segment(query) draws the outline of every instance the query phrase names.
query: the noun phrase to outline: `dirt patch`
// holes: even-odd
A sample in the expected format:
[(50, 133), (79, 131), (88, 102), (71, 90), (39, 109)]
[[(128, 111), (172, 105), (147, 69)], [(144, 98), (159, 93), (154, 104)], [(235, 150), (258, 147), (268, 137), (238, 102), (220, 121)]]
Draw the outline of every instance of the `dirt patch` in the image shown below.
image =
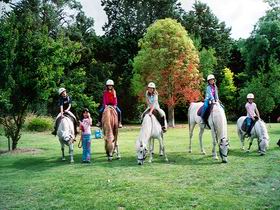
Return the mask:
[(11, 151), (4, 150), (0, 150), (0, 155), (7, 154), (31, 154), (33, 155), (38, 154), (44, 151), (42, 149), (28, 148), (19, 148)]

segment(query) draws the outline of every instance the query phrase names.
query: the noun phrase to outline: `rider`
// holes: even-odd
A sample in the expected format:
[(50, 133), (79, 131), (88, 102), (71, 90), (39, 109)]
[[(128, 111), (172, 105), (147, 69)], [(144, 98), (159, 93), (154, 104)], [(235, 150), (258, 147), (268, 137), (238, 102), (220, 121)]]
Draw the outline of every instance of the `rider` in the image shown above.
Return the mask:
[(54, 135), (58, 134), (57, 133), (58, 126), (61, 119), (62, 118), (64, 117), (64, 114), (68, 114), (73, 120), (74, 125), (75, 135), (77, 135), (77, 120), (75, 116), (70, 110), (71, 106), (71, 101), (72, 103), (70, 96), (68, 96), (65, 88), (59, 88), (58, 92), (60, 97), (59, 100), (60, 113), (57, 115), (55, 123), (54, 130), (52, 133)]
[(101, 125), (101, 121), (103, 112), (108, 105), (109, 105), (113, 106), (116, 110), (118, 115), (119, 128), (122, 128), (121, 117), (121, 111), (117, 105), (117, 97), (116, 92), (114, 88), (114, 84), (113, 80), (110, 79), (106, 81), (106, 88), (104, 92), (103, 93), (103, 105), (101, 109), (98, 111), (100, 112), (99, 116), (98, 120), (99, 119), (98, 123), (96, 124), (99, 128)]
[(255, 121), (260, 118), (260, 115), (256, 105), (253, 101), (254, 101), (254, 95), (251, 93), (250, 92), (247, 96), (247, 102), (245, 106), (247, 112), (246, 125), (247, 125), (246, 128), (247, 128), (246, 133), (250, 138), (251, 135), (251, 130), (253, 126)]
[(209, 104), (210, 104), (214, 103), (219, 102), (218, 91), (217, 87), (215, 83), (215, 79), (214, 75), (211, 74), (207, 76), (207, 80), (208, 84), (206, 88), (206, 95), (205, 97), (203, 109), (201, 115), (202, 120), (201, 123), (205, 123), (206, 122), (208, 117), (206, 113), (207, 113), (207, 108), (208, 110)]
[(165, 132), (167, 131), (166, 122), (166, 117), (165, 113), (160, 107), (158, 101), (158, 93), (156, 90), (156, 88), (155, 83), (151, 82), (148, 85), (148, 90), (147, 90), (145, 95), (146, 97), (146, 102), (148, 106), (144, 112), (145, 114), (149, 109), (149, 115), (152, 115), (153, 111), (153, 110), (157, 110), (159, 113), (161, 117), (160, 123), (162, 127), (163, 132)]

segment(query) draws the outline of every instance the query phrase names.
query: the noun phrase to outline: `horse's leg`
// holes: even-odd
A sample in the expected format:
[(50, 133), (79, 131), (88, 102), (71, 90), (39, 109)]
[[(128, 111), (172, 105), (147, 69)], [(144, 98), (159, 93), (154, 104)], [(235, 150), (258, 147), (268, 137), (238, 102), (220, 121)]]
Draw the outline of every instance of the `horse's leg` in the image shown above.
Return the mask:
[[(151, 138), (149, 142), (150, 142), (150, 152), (153, 156), (154, 154), (154, 142), (155, 142), (153, 138)], [(160, 149), (161, 151), (161, 148)]]
[(252, 145), (253, 139), (252, 137), (249, 137), (249, 146), (247, 150), (247, 152), (250, 152), (250, 149)]
[(200, 125), (199, 138), (201, 153), (201, 154), (205, 155), (206, 153), (203, 146), (203, 142), (202, 137), (204, 130), (204, 125)]
[(189, 153), (193, 152), (192, 151), (192, 145), (193, 131), (195, 126), (195, 122), (189, 122)]
[(216, 143), (217, 145), (216, 138), (216, 134), (214, 130), (214, 129), (211, 128), (212, 142), (213, 146), (212, 151), (212, 156), (214, 160), (218, 160), (218, 157), (216, 151)]
[(69, 142), (69, 151), (70, 159), (70, 163), (74, 163), (73, 154), (73, 149), (74, 145), (72, 141), (70, 144)]
[(62, 160), (65, 161), (65, 157), (64, 148), (64, 142), (63, 144), (60, 140), (62, 154)]
[(165, 148), (163, 140), (163, 135), (159, 140), (159, 142), (161, 146), (163, 152), (164, 158), (165, 156), (165, 161), (168, 162), (168, 160), (165, 150)]
[(107, 152), (108, 161), (112, 161), (113, 157), (113, 153), (114, 149), (112, 141), (108, 141), (108, 139), (105, 144), (106, 154)]
[(149, 141), (149, 161), (147, 162), (151, 163), (153, 159), (154, 151), (154, 140), (152, 137)]
[(237, 132), (240, 140), (241, 146), (241, 150), (245, 150), (244, 145), (244, 135), (243, 135), (241, 130), (238, 128), (237, 127)]
[(115, 150), (117, 157), (118, 160), (122, 159), (121, 158), (121, 156), (119, 152), (119, 148), (117, 140), (115, 142)]

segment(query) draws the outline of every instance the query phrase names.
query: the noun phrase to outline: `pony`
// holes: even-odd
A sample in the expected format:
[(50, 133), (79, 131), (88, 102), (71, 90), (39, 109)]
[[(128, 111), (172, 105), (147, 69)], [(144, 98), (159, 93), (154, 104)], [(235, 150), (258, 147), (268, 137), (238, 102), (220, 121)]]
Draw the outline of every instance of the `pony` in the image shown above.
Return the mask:
[(117, 159), (120, 159), (121, 157), (119, 152), (118, 139), (118, 120), (117, 113), (114, 107), (112, 106), (107, 106), (104, 111), (102, 117), (102, 128), (104, 133), (105, 149), (108, 159), (108, 161), (112, 161), (113, 157), (113, 154), (116, 153), (117, 155)]
[[(216, 151), (216, 145), (218, 142), (219, 146), (219, 153), (223, 163), (227, 163), (228, 162), (227, 158), (229, 149), (229, 143), (227, 133), (227, 122), (225, 113), (223, 107), (217, 102), (216, 102), (212, 104), (212, 110), (210, 111), (210, 115), (208, 119), (208, 123), (211, 129), (212, 141), (213, 146), (212, 149), (212, 153), (213, 159), (217, 160), (218, 158)], [(203, 147), (202, 136), (204, 131), (205, 125), (206, 124), (201, 124), (201, 117), (197, 115), (197, 113), (200, 108), (203, 104), (202, 102), (197, 102), (199, 103), (191, 103), (191, 104), (188, 110), (189, 130), (189, 151), (191, 154), (192, 150), (192, 143), (193, 131), (196, 124), (199, 124), (200, 128), (199, 135), (200, 149), (202, 154), (205, 154), (205, 151)]]
[(59, 141), (61, 145), (62, 156), (62, 160), (65, 161), (64, 147), (65, 145), (69, 146), (70, 163), (72, 163), (74, 162), (73, 155), (73, 151), (75, 136), (74, 126), (73, 122), (69, 117), (65, 116), (61, 119), (61, 120), (58, 127), (57, 134)]
[[(265, 155), (266, 151), (267, 147), (268, 149), (269, 137), (265, 123), (263, 120), (259, 119), (260, 120), (257, 120), (251, 131), (251, 137), (249, 137), (249, 148), (248, 146), (247, 152), (249, 152), (252, 145), (253, 139), (256, 138), (258, 139), (258, 143), (259, 151), (260, 155)], [(246, 118), (246, 116), (241, 116), (237, 121), (237, 131), (241, 144), (241, 149), (244, 150), (244, 141), (246, 132), (242, 130), (242, 125), (244, 121)]]
[(143, 119), (139, 136), (136, 141), (136, 149), (138, 165), (143, 165), (145, 160), (147, 156), (148, 151), (147, 146), (149, 146), (149, 152), (150, 156), (149, 161), (151, 163), (153, 159), (154, 142), (154, 138), (159, 140), (160, 147), (160, 151), (165, 158), (165, 161), (169, 161), (165, 152), (165, 148), (163, 140), (163, 133), (161, 125), (153, 114), (152, 115), (146, 114)]

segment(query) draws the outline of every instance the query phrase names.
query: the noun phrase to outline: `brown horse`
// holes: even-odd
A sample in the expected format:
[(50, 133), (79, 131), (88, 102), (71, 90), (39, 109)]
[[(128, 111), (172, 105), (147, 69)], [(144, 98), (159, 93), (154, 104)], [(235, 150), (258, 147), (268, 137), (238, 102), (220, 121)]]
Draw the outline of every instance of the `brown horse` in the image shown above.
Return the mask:
[(118, 119), (116, 109), (111, 106), (107, 106), (104, 111), (102, 117), (102, 125), (104, 136), (105, 144), (105, 148), (107, 156), (109, 161), (112, 161), (113, 157), (113, 153), (116, 152), (117, 156), (117, 159), (120, 159), (120, 157), (117, 138), (118, 134)]

